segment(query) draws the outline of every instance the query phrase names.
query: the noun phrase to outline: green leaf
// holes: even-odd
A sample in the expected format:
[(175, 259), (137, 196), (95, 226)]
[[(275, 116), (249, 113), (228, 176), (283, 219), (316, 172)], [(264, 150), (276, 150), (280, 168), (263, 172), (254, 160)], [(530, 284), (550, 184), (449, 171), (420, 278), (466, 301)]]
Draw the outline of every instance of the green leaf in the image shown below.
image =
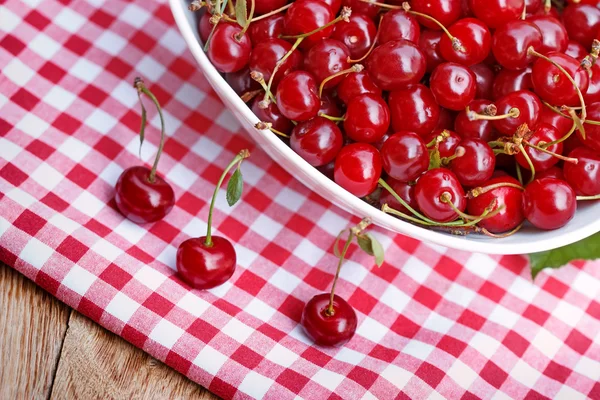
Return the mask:
[(376, 238), (372, 235), (367, 233), (357, 236), (357, 241), (361, 249), (370, 255), (375, 257), (375, 262), (379, 267), (383, 264), (384, 260), (384, 252), (383, 248)]
[(239, 167), (238, 167), (232, 175), (228, 182), (226, 194), (226, 198), (229, 206), (233, 206), (240, 198), (242, 194), (243, 190), (243, 179)]
[(533, 280), (542, 269), (550, 268), (555, 269), (565, 265), (574, 260), (591, 260), (600, 259), (600, 232), (578, 242), (549, 251), (531, 254), (529, 256), (531, 267), (531, 272)]
[(429, 170), (437, 168), (440, 168), (442, 163), (440, 154), (439, 149), (437, 146), (434, 149), (430, 150), (430, 159)]
[(247, 9), (246, 0), (236, 0), (235, 9), (236, 20), (240, 27), (245, 28), (247, 24)]

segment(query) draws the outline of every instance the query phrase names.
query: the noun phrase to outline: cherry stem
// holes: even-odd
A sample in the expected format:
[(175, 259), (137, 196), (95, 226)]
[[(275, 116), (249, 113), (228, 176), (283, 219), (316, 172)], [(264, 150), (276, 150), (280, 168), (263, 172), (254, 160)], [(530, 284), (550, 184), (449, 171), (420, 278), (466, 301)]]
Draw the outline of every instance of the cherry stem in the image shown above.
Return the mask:
[(518, 162), (515, 162), (516, 166), (516, 170), (517, 178), (520, 184), (523, 185), (523, 180), (521, 168)]
[(276, 64), (273, 70), (269, 79), (268, 84), (265, 90), (265, 95), (263, 99), (262, 104), (259, 104), (259, 107), (263, 108), (267, 108), (269, 103), (269, 97), (273, 97), (273, 94), (271, 93), (271, 89), (274, 78), (279, 69), (287, 59), (298, 47), (301, 44), (305, 37), (298, 37), (293, 45), (290, 49)]
[(325, 78), (324, 78), (319, 87), (319, 98), (320, 96), (321, 98), (324, 87), (327, 83), (328, 82), (340, 76), (355, 72), (358, 73), (363, 71), (364, 67), (362, 64), (354, 64), (353, 66), (347, 69), (340, 71)]
[(210, 205), (208, 218), (207, 223), (207, 230), (205, 244), (208, 247), (212, 247), (213, 243), (211, 234), (213, 210), (217, 195), (224, 180), (230, 170), (238, 163), (238, 169), (242, 161), (246, 158), (250, 156), (250, 152), (246, 149), (242, 149), (236, 156), (228, 165), (223, 172), (219, 179), (212, 197)]
[(579, 200), (587, 201), (592, 200), (600, 200), (600, 194), (592, 196), (577, 196), (576, 199)]
[[(221, 19), (219, 18), (218, 17), (214, 23), (208, 38), (207, 39), (203, 49), (206, 52), (208, 49), (210, 42), (219, 23)], [(213, 23), (212, 21), (215, 16), (213, 15), (210, 22)]]
[(565, 141), (573, 134), (577, 127), (577, 124), (574, 122), (569, 132), (560, 138), (556, 140), (549, 142), (545, 143), (539, 146), (543, 148), (546, 149), (551, 146), (561, 143)]
[[(440, 22), (434, 18), (426, 14), (414, 11), (411, 10), (411, 5), (407, 2), (403, 2), (401, 7), (405, 12), (428, 20), (434, 23), (440, 27), (445, 34), (450, 40), (455, 51), (459, 51), (464, 52), (466, 51), (459, 39), (453, 36), (445, 26)], [(375, 4), (379, 5), (382, 3), (377, 3)], [(362, 0), (360, 1), (366, 1)]]
[(544, 5), (544, 10), (547, 15), (550, 11), (552, 7), (552, 3), (551, 0), (545, 0)]
[(208, 4), (202, 1), (194, 0), (189, 4), (188, 9), (189, 10), (194, 12), (199, 10), (206, 5)]
[(338, 17), (326, 24), (307, 33), (296, 35), (289, 36), (283, 35), (278, 36), (283, 39), (302, 39), (310, 36), (315, 33), (316, 33), (336, 24), (337, 22), (342, 21), (349, 22), (349, 18), (352, 12), (351, 8), (344, 6)]
[(416, 217), (417, 217), (423, 221), (427, 222), (436, 226), (438, 223), (426, 217), (417, 211), (413, 208), (393, 190), (381, 177), (378, 181), (379, 185), (385, 189), (403, 206), (408, 210)]
[(474, 220), (479, 218), (465, 213), (456, 207), (452, 200), (452, 195), (448, 192), (444, 192), (440, 195), (439, 200), (442, 202), (448, 205), (457, 213), (459, 217), (466, 221), (470, 220)]
[(282, 137), (289, 139), (291, 137), (290, 136), (280, 131), (273, 128), (271, 122), (262, 122), (262, 121), (255, 124), (255, 128), (261, 130), (267, 130), (267, 129), (276, 134)]
[(443, 223), (439, 222), (430, 222), (424, 221), (408, 215), (391, 207), (387, 203), (383, 205), (381, 210), (385, 213), (397, 216), (417, 224), (433, 227), (463, 227), (467, 225), (462, 221), (455, 221)]
[(520, 110), (515, 107), (511, 108), (507, 114), (497, 115), (490, 115), (480, 114), (472, 110), (467, 106), (465, 110), (467, 117), (470, 121), (483, 120), (487, 120), (491, 121), (496, 120), (501, 120), (509, 118), (518, 118), (520, 115)]
[(394, 5), (387, 4), (369, 0), (359, 0), (362, 2), (378, 6), (382, 8), (396, 10), (403, 9), (403, 7), (402, 6)]
[(467, 198), (475, 198), (483, 194), (498, 188), (508, 187), (515, 188), (520, 190), (524, 190), (523, 186), (508, 182), (502, 182), (494, 184), (483, 187), (477, 187), (470, 190), (467, 194)]
[[(577, 124), (579, 121), (578, 127), (581, 133), (583, 126), (579, 124), (581, 124), (581, 120), (572, 114), (571, 111), (575, 111), (571, 108), (567, 106), (567, 109), (570, 115), (565, 114), (557, 107), (555, 107), (544, 101), (543, 104), (549, 108), (554, 112), (568, 119), (570, 119), (576, 122)], [(584, 124), (595, 125), (600, 125), (600, 121), (586, 119)], [(584, 132), (583, 130), (582, 135), (585, 140), (585, 131)]]
[(449, 137), (450, 135), (447, 130), (444, 129), (444, 130), (427, 144), (426, 147), (431, 148), (429, 147), (433, 147), (440, 143), (442, 143), (445, 139)]
[(531, 176), (528, 183), (532, 183), (535, 178), (535, 168), (528, 154), (525, 150), (523, 146), (523, 144), (519, 144), (518, 148), (523, 155), (530, 168)]
[[(277, 103), (275, 98), (270, 90), (268, 90), (267, 85), (264, 79), (264, 75), (260, 72), (256, 71), (251, 71), (250, 74), (251, 78), (261, 85), (262, 88), (265, 92), (270, 98), (273, 103)], [(267, 105), (268, 107), (268, 102)]]
[(527, 5), (525, 1), (524, 3), (523, 10), (520, 18), (521, 20), (525, 20), (526, 19), (527, 9)]
[(257, 90), (246, 92), (241, 95), (240, 98), (246, 103), (254, 98), (262, 92), (264, 90), (258, 89)]
[(329, 120), (337, 123), (345, 120), (345, 115), (341, 117), (337, 117), (328, 115), (323, 113), (319, 113), (318, 115)]
[(138, 97), (140, 101), (142, 109), (142, 121), (140, 131), (140, 152), (143, 141), (145, 128), (147, 123), (146, 116), (146, 111), (142, 101), (141, 95), (142, 93), (152, 100), (158, 111), (161, 125), (161, 136), (159, 145), (151, 171), (148, 179), (150, 183), (154, 183), (156, 175), (159, 160), (164, 147), (165, 137), (165, 123), (161, 107), (158, 101), (151, 91), (145, 86), (144, 82), (140, 77), (136, 77), (134, 81), (134, 88), (136, 88), (138, 92)]
[(485, 228), (481, 228), (481, 232), (485, 234), (487, 236), (495, 238), (505, 238), (511, 236), (516, 233), (523, 227), (524, 223), (523, 221), (522, 223), (512, 230), (503, 234), (495, 234), (490, 232), (486, 229)]
[(537, 145), (535, 145), (527, 141), (523, 141), (524, 144), (539, 151), (547, 154), (569, 163), (577, 164), (578, 163), (578, 159), (574, 158), (566, 157), (554, 152), (548, 150), (544, 148)]
[(239, 43), (249, 27), (255, 12), (255, 6), (256, 0), (250, 0), (251, 4), (250, 11), (247, 17), (247, 21), (245, 25), (239, 33), (235, 36), (235, 40)]
[(465, 148), (459, 145), (456, 149), (454, 154), (448, 157), (445, 157), (441, 160), (443, 165), (447, 165), (453, 160), (457, 158), (459, 158), (465, 155)]
[(363, 56), (356, 60), (354, 60), (349, 57), (347, 58), (347, 62), (350, 63), (359, 63), (365, 60), (371, 53), (374, 49), (377, 43), (379, 37), (381, 21), (383, 17), (383, 15), (381, 15), (379, 21), (378, 27), (376, 33), (376, 34), (371, 45), (368, 50)]
[(294, 3), (289, 3), (289, 4), (267, 13), (251, 19), (250, 23), (258, 21), (279, 13), (288, 9)]

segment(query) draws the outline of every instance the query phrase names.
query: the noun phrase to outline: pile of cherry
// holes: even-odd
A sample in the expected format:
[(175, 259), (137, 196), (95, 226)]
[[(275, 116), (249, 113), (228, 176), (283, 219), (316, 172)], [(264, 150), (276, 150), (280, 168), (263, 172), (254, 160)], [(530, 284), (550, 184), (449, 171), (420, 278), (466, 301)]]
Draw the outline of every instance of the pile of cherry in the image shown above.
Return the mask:
[(380, 207), (383, 211), (420, 225), (459, 233), (476, 232), (503, 237), (518, 231), (525, 221), (543, 230), (558, 229), (569, 222), (577, 209), (577, 200), (597, 200), (600, 194), (600, 63), (596, 63), (600, 49), (600, 0), (422, 0), (377, 2), (369, 0), (297, 0), (289, 4), (284, 0), (194, 0), (189, 9), (202, 10), (198, 29), (210, 61), (262, 121), (256, 128), (268, 129), (284, 138), (296, 153), (348, 191)]

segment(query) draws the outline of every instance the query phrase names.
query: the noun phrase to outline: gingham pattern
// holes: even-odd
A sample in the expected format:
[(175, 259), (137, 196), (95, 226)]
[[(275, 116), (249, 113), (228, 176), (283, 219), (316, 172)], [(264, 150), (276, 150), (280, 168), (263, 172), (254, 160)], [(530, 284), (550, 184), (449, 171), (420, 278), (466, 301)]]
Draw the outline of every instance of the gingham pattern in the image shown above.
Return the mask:
[[(61, 300), (224, 398), (321, 399), (332, 398), (533, 398), (600, 398), (600, 263), (576, 263), (553, 273), (544, 272), (531, 284), (526, 258), (515, 256), (493, 257), (450, 250), (374, 229), (387, 251), (385, 264), (378, 270), (367, 256), (353, 246), (341, 276), (338, 293), (350, 301), (359, 314), (357, 336), (341, 350), (313, 347), (298, 325), (303, 304), (314, 295), (330, 288), (336, 261), (330, 250), (339, 230), (358, 221), (306, 189), (252, 145), (206, 83), (176, 30), (167, 4), (150, 1), (130, 3), (119, 0), (7, 1), (0, 9), (0, 258)], [(165, 220), (145, 227), (132, 224), (114, 209), (113, 188), (120, 171), (141, 161), (137, 158), (139, 110), (131, 79), (138, 74), (144, 77), (163, 105), (169, 136), (159, 170), (174, 187), (178, 203)], [(207, 292), (193, 291), (174, 275), (175, 251), (181, 240), (204, 233), (209, 198), (220, 172), (237, 151), (248, 146), (254, 153), (243, 166), (246, 188), (242, 201), (230, 210), (221, 193), (215, 214), (216, 231), (235, 242), (240, 265), (230, 282)], [(158, 120), (154, 112), (141, 158), (151, 162), (158, 138)]]

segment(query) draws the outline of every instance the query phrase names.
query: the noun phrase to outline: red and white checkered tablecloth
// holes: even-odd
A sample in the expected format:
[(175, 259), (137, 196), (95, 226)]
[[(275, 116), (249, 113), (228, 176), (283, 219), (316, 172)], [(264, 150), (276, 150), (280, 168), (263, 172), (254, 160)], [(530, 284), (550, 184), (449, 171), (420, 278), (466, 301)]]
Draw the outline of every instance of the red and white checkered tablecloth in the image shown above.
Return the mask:
[[(207, 84), (178, 33), (167, 4), (155, 1), (89, 0), (7, 0), (0, 9), (0, 258), (61, 300), (224, 398), (317, 399), (523, 398), (600, 399), (600, 263), (576, 263), (557, 271), (542, 273), (532, 285), (526, 258), (518, 256), (495, 257), (449, 250), (377, 229), (373, 230), (386, 249), (386, 263), (380, 268), (353, 245), (337, 289), (358, 311), (359, 325), (356, 336), (343, 349), (315, 348), (298, 325), (304, 302), (331, 286), (336, 260), (331, 251), (335, 236), (343, 228), (358, 221), (308, 190), (253, 145)], [(163, 105), (169, 133), (159, 170), (174, 187), (178, 203), (162, 222), (141, 227), (123, 218), (115, 209), (112, 189), (122, 169), (138, 164), (139, 105), (132, 82), (135, 75), (143, 76)], [(243, 166), (246, 188), (242, 201), (230, 210), (221, 194), (216, 207), (216, 231), (235, 242), (240, 265), (230, 282), (210, 291), (193, 291), (174, 275), (175, 250), (181, 241), (204, 233), (209, 199), (220, 172), (237, 151), (248, 146), (254, 153)], [(141, 158), (147, 163), (152, 160), (158, 138), (158, 119), (154, 111)]]

